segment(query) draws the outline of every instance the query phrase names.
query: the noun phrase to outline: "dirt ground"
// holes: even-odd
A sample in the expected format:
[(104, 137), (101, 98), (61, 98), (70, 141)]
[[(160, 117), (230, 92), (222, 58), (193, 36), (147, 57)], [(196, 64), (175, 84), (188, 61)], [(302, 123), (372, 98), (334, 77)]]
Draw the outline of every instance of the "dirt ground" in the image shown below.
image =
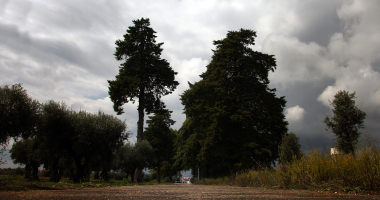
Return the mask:
[(93, 188), (62, 189), (54, 190), (36, 190), (4, 192), (0, 192), (0, 199), (103, 199), (101, 200), (108, 199), (380, 199), (380, 196), (361, 194), (357, 195), (353, 194), (329, 192), (324, 192), (301, 190), (283, 190), (277, 189), (255, 188), (241, 187), (219, 186), (192, 185), (190, 184), (174, 184), (172, 185), (149, 185), (145, 186), (141, 185), (135, 186), (111, 187)]

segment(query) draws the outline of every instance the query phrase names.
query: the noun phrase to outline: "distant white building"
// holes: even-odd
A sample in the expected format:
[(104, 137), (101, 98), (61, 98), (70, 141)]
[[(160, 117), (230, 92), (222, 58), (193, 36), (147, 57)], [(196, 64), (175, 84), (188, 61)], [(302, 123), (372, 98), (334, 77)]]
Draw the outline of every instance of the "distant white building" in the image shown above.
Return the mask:
[(335, 148), (331, 148), (331, 155), (337, 155), (342, 154), (344, 153), (340, 152), (335, 146)]
[[(376, 147), (372, 147), (374, 146), (370, 147), (362, 148), (355, 150), (354, 154), (355, 153), (356, 154), (367, 153), (371, 153), (376, 152)], [(331, 155), (340, 155), (345, 153), (341, 152), (335, 147), (336, 148), (331, 148)]]

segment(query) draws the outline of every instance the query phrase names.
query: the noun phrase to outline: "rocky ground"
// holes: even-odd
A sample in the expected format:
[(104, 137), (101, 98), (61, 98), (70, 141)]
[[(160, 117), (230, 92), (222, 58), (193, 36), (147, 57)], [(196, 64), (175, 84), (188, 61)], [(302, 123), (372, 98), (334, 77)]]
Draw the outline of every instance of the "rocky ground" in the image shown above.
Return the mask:
[(101, 200), (108, 199), (380, 199), (380, 196), (364, 194), (349, 194), (341, 192), (323, 192), (303, 190), (284, 190), (276, 189), (256, 188), (240, 187), (218, 186), (195, 185), (187, 184), (176, 184), (171, 185), (149, 185), (145, 186), (141, 185), (134, 186), (112, 187), (88, 188), (63, 189), (49, 190), (8, 191), (0, 191), (0, 199), (103, 199)]

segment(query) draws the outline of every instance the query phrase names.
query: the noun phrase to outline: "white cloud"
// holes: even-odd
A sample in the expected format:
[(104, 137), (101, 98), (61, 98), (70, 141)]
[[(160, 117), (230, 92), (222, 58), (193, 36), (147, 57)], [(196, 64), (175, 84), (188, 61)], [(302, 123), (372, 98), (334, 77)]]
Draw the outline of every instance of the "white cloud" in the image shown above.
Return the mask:
[(287, 121), (292, 124), (294, 123), (298, 123), (302, 121), (303, 120), (306, 113), (304, 108), (303, 108), (298, 105), (296, 105), (296, 106), (288, 108), (285, 111), (285, 116)]
[(335, 84), (327, 87), (323, 92), (317, 99), (325, 105), (332, 108), (328, 100), (332, 101), (334, 99), (334, 95), (340, 90), (345, 90), (351, 92), (349, 93), (356, 92), (357, 97), (356, 102), (357, 106), (362, 109), (369, 113), (378, 112), (380, 109), (380, 73), (373, 70), (371, 66), (364, 66), (355, 71), (350, 69), (342, 67), (340, 77), (336, 80)]

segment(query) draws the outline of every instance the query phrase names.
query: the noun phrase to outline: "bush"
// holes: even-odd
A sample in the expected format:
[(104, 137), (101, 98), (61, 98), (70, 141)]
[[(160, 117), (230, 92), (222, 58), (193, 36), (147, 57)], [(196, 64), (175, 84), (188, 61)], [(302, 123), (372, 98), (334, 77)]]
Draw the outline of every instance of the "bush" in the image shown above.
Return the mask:
[(144, 182), (148, 182), (154, 180), (152, 174), (147, 174), (143, 173), (143, 180)]
[(171, 183), (171, 181), (169, 177), (165, 177), (163, 180), (164, 183)]
[(25, 168), (17, 167), (19, 168), (8, 168), (0, 169), (0, 175), (18, 175), (22, 176), (25, 175)]
[(17, 175), (24, 176), (25, 174), (25, 168), (21, 168), (19, 167), (15, 169), (14, 170), (14, 174)]

